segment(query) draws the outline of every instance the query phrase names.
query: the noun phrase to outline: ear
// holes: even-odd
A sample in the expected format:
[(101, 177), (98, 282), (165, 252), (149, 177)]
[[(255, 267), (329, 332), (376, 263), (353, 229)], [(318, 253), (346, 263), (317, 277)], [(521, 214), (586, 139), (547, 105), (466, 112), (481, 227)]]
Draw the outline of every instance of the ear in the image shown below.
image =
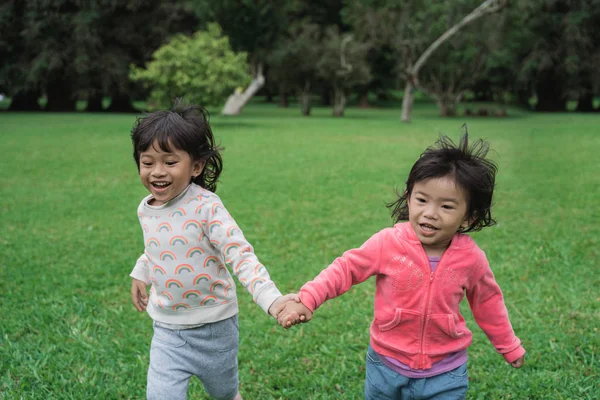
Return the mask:
[(471, 225), (474, 220), (474, 218), (468, 218), (466, 215), (463, 221), (460, 226), (462, 229), (466, 229)]
[(195, 161), (193, 165), (192, 177), (195, 179), (197, 177), (201, 174), (203, 170), (205, 165), (205, 161)]

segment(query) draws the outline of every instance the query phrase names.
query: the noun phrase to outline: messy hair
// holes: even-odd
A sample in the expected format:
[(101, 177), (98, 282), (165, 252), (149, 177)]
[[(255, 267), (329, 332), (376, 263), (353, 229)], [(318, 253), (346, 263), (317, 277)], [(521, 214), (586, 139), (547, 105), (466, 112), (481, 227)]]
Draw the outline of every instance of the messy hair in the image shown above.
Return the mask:
[(395, 223), (409, 219), (408, 200), (412, 193), (415, 183), (434, 178), (451, 178), (466, 192), (468, 205), (467, 210), (468, 227), (458, 229), (461, 233), (477, 231), (496, 223), (491, 214), (491, 209), (497, 166), (493, 161), (486, 159), (489, 149), (489, 143), (480, 139), (469, 145), (466, 128), (457, 146), (448, 136), (441, 135), (434, 145), (427, 148), (412, 167), (406, 182), (406, 188), (402, 194), (397, 193), (399, 198), (386, 206), (391, 209)]
[(170, 152), (175, 149), (187, 152), (194, 162), (200, 161), (205, 163), (202, 173), (191, 181), (206, 189), (215, 192), (217, 182), (223, 168), (222, 159), (220, 153), (223, 149), (215, 144), (214, 137), (209, 124), (209, 114), (203, 107), (195, 105), (188, 105), (178, 99), (170, 110), (162, 110), (151, 113), (137, 119), (131, 131), (131, 137), (133, 145), (133, 157), (140, 172), (140, 154), (145, 151), (156, 142), (157, 146), (163, 151)]

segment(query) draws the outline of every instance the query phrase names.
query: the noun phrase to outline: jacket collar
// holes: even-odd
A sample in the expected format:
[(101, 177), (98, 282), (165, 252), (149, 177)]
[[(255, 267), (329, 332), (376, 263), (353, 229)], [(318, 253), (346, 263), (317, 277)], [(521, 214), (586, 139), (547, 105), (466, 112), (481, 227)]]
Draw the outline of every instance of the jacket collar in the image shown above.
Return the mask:
[[(421, 244), (417, 236), (409, 222), (402, 222), (394, 225), (394, 227), (404, 240), (405, 240), (413, 245), (419, 245)], [(448, 249), (457, 250), (462, 250), (472, 248), (474, 244), (474, 242), (469, 235), (466, 234), (456, 233), (453, 237)]]

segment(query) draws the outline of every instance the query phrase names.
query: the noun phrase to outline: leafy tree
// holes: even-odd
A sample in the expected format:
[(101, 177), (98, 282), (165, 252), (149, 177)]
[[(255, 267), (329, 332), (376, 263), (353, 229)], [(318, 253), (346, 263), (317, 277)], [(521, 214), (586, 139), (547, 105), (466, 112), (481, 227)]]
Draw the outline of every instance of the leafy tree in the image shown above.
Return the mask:
[(278, 44), (267, 59), (270, 66), (270, 74), (279, 84), (281, 88), (280, 93), (292, 89), (297, 93), (301, 104), (302, 115), (309, 116), (311, 109), (311, 97), (315, 84), (319, 78), (316, 64), (321, 54), (321, 30), (319, 26), (306, 20), (295, 24), (289, 28), (287, 35), (281, 38)]
[(369, 66), (367, 62), (367, 55), (369, 48), (367, 44), (355, 42), (351, 34), (340, 34), (339, 30), (337, 26), (331, 26), (326, 29), (323, 41), (321, 55), (316, 64), (318, 75), (323, 81), (328, 82), (328, 86), (332, 87), (334, 101), (333, 110), (333, 116), (343, 116), (346, 103), (350, 91), (360, 85), (365, 85), (370, 81), (371, 77)]
[(209, 24), (207, 31), (198, 31), (190, 37), (183, 35), (176, 35), (167, 43), (154, 52), (152, 59), (144, 69), (132, 65), (130, 77), (134, 81), (142, 81), (151, 91), (150, 100), (161, 106), (168, 106), (177, 97), (184, 97), (207, 106), (218, 106), (223, 104), (230, 92), (234, 89), (245, 85), (251, 80), (247, 70), (247, 54), (243, 52), (235, 53), (231, 48), (228, 38), (222, 34), (221, 30), (217, 24)]

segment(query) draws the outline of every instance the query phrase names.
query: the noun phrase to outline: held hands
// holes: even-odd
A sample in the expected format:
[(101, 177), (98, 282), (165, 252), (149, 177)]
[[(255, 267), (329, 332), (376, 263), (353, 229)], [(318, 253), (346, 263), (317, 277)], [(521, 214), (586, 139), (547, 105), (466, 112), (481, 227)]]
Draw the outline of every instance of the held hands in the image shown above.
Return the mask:
[(132, 280), (131, 293), (132, 301), (134, 305), (139, 312), (142, 312), (146, 310), (148, 299), (146, 288), (146, 284), (143, 282), (134, 278)]
[(283, 328), (287, 329), (294, 325), (307, 322), (312, 319), (313, 313), (303, 304), (299, 301), (296, 302), (288, 301), (284, 306), (277, 316), (278, 322)]

